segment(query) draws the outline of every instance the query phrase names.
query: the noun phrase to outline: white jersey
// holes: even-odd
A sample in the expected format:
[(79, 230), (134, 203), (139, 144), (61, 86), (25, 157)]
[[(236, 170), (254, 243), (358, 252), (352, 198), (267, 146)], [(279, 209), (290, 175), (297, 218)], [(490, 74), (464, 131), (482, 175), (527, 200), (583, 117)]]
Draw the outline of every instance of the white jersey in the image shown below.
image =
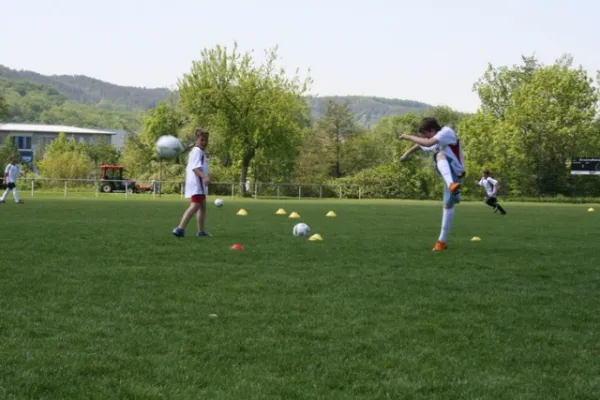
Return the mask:
[(5, 176), (7, 176), (8, 183), (16, 183), (18, 174), (20, 173), (18, 165), (10, 164), (8, 164), (5, 169)]
[(490, 177), (486, 178), (481, 178), (481, 179), (478, 183), (478, 185), (484, 188), (486, 192), (489, 197), (496, 197), (497, 193), (497, 180), (494, 179)]
[(208, 176), (208, 160), (203, 150), (196, 146), (190, 152), (186, 169), (185, 190), (185, 198), (190, 198), (195, 195), (203, 194), (206, 195), (208, 189), (207, 185), (202, 183), (200, 177), (195, 174), (194, 169), (200, 168), (203, 175)]
[(454, 130), (446, 126), (445, 126), (433, 137), (438, 141), (435, 145), (428, 147), (420, 146), (425, 151), (440, 151), (444, 153), (447, 158), (452, 161), (451, 166), (455, 174), (460, 175), (465, 171), (464, 162), (464, 156), (459, 138)]

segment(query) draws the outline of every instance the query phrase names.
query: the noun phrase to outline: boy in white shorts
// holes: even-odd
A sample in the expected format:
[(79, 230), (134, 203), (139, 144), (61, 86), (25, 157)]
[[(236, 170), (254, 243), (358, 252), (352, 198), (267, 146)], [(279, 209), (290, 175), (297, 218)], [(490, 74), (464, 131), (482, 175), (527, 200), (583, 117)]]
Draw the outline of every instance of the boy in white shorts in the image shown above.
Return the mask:
[(22, 174), (14, 156), (9, 157), (9, 164), (5, 167), (3, 179), (4, 183), (7, 187), (3, 194), (0, 198), (0, 204), (4, 204), (10, 190), (12, 191), (14, 199), (17, 204), (22, 204), (23, 202), (19, 197), (18, 191), (16, 185), (18, 175)]
[(421, 137), (403, 134), (399, 135), (399, 139), (411, 141), (416, 144), (401, 157), (401, 161), (406, 160), (410, 154), (419, 149), (434, 153), (434, 164), (437, 172), (444, 179), (443, 210), (442, 223), (440, 235), (431, 251), (443, 251), (447, 249), (447, 240), (454, 214), (454, 205), (460, 202), (460, 195), (461, 181), (465, 177), (464, 156), (459, 139), (455, 131), (447, 126), (441, 127), (435, 118), (430, 117), (422, 119), (419, 129)]
[(205, 149), (208, 144), (209, 132), (205, 130), (199, 129), (195, 131), (195, 145), (190, 152), (186, 169), (185, 186), (185, 198), (191, 199), (191, 204), (184, 213), (180, 223), (172, 232), (177, 237), (184, 237), (185, 233), (185, 228), (193, 216), (196, 215), (197, 223), (197, 231), (196, 236), (199, 237), (211, 236), (205, 230), (206, 202), (206, 194), (210, 180), (209, 175), (208, 160), (205, 154)]

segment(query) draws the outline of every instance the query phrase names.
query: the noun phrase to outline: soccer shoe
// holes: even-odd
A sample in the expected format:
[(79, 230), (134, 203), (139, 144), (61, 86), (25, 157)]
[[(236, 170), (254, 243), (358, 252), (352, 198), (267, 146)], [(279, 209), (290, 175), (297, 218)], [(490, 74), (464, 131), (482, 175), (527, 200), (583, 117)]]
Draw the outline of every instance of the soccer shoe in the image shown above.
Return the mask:
[(205, 232), (197, 232), (196, 235), (196, 237), (210, 237), (211, 235), (209, 233)]
[(459, 183), (454, 182), (449, 185), (449, 189), (452, 194), (456, 194), (459, 193), (461, 186), (461, 184)]
[(185, 236), (185, 231), (177, 227), (175, 228), (174, 228), (172, 232), (176, 237), (180, 237), (180, 238)]
[(445, 243), (438, 240), (435, 244), (432, 250), (434, 252), (442, 251), (446, 250), (448, 246)]

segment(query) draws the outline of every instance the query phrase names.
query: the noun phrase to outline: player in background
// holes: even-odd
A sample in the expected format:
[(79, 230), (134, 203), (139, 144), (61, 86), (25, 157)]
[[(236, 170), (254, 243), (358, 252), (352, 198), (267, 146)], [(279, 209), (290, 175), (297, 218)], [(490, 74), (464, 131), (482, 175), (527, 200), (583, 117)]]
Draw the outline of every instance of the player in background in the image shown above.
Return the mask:
[(447, 240), (454, 216), (454, 205), (460, 202), (460, 194), (461, 182), (465, 175), (464, 156), (458, 136), (454, 130), (447, 126), (441, 127), (435, 118), (429, 117), (422, 120), (419, 129), (421, 137), (403, 134), (398, 135), (400, 140), (406, 140), (416, 143), (401, 157), (401, 161), (406, 160), (410, 154), (420, 149), (427, 152), (433, 152), (435, 169), (444, 180), (443, 209), (441, 231), (432, 251), (443, 251), (447, 249)]
[(498, 181), (492, 178), (488, 169), (482, 172), (482, 176), (480, 180), (476, 182), (477, 185), (484, 188), (487, 194), (487, 198), (485, 203), (494, 209), (494, 214), (499, 210), (503, 216), (507, 213), (502, 206), (497, 202), (497, 196), (499, 188)]
[(177, 237), (184, 237), (185, 233), (185, 228), (193, 216), (196, 215), (197, 225), (197, 237), (211, 236), (205, 230), (206, 204), (206, 195), (209, 183), (211, 182), (209, 176), (209, 167), (207, 158), (205, 154), (205, 148), (207, 147), (209, 138), (209, 132), (202, 129), (195, 130), (195, 144), (190, 152), (186, 169), (185, 186), (185, 198), (191, 199), (191, 204), (184, 213), (179, 226), (173, 230), (173, 234)]
[(5, 167), (3, 180), (5, 185), (7, 185), (7, 189), (5, 190), (3, 194), (0, 198), (0, 204), (4, 204), (10, 190), (12, 191), (14, 199), (17, 204), (23, 204), (23, 202), (19, 197), (18, 191), (16, 185), (17, 180), (17, 176), (22, 174), (14, 156), (9, 157), (9, 164)]

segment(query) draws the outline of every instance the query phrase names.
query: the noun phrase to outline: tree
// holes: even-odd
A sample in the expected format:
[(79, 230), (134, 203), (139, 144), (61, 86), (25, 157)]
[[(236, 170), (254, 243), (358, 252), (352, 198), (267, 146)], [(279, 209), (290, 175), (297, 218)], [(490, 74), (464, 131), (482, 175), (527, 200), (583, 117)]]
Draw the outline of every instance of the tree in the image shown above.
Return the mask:
[(201, 60), (193, 62), (190, 72), (184, 75), (179, 82), (180, 103), (183, 109), (210, 130), (223, 138), (223, 143), (229, 151), (232, 163), (240, 168), (240, 190), (245, 194), (245, 183), (251, 163), (258, 154), (264, 159), (281, 158), (294, 159), (297, 155), (303, 129), (307, 126), (309, 114), (308, 106), (301, 97), (306, 92), (310, 79), (301, 81), (297, 74), (289, 79), (283, 69), (276, 69), (277, 47), (266, 52), (266, 60), (263, 64), (256, 66), (250, 53), (239, 54), (236, 43), (230, 54), (226, 47), (219, 46), (201, 51)]
[[(161, 102), (156, 108), (149, 111), (142, 118), (142, 131), (138, 134), (129, 134), (126, 138), (122, 158), (123, 165), (127, 169), (129, 174), (138, 177), (149, 176), (157, 178), (161, 163), (153, 162), (158, 160), (155, 148), (155, 143), (160, 136), (166, 135), (179, 136), (180, 131), (185, 123), (185, 118), (182, 112), (174, 106)], [(177, 161), (167, 161), (167, 165), (177, 164)], [(173, 168), (167, 167), (164, 171), (171, 171)]]
[(17, 147), (16, 147), (12, 136), (5, 137), (3, 144), (0, 148), (0, 166), (2, 169), (2, 175), (4, 172), (4, 166), (6, 166), (10, 157), (14, 157), (19, 161), (19, 153)]
[(460, 133), (464, 140), (467, 158), (477, 159), (498, 168), (508, 182), (504, 187), (509, 187), (513, 193), (531, 195), (567, 193), (569, 177), (568, 164), (572, 156), (583, 154), (597, 154), (600, 150), (593, 133), (598, 100), (598, 90), (592, 85), (593, 81), (581, 67), (574, 69), (572, 56), (565, 55), (549, 66), (543, 65), (534, 58), (523, 57), (523, 65), (494, 69), (490, 67), (475, 86), (483, 103), (479, 114), (461, 124)]
[(86, 178), (92, 170), (92, 165), (85, 151), (73, 139), (68, 139), (64, 133), (59, 133), (58, 138), (53, 141), (46, 147), (44, 158), (38, 162), (38, 167), (42, 175), (49, 178), (69, 179)]
[(319, 128), (325, 135), (327, 139), (326, 144), (329, 154), (332, 155), (332, 176), (339, 179), (342, 175), (342, 170), (341, 168), (345, 145), (357, 131), (357, 125), (355, 121), (354, 115), (350, 110), (347, 103), (338, 103), (331, 99), (327, 103), (326, 112), (318, 124)]
[(8, 119), (10, 115), (9, 107), (5, 99), (1, 94), (0, 97), (0, 121)]

